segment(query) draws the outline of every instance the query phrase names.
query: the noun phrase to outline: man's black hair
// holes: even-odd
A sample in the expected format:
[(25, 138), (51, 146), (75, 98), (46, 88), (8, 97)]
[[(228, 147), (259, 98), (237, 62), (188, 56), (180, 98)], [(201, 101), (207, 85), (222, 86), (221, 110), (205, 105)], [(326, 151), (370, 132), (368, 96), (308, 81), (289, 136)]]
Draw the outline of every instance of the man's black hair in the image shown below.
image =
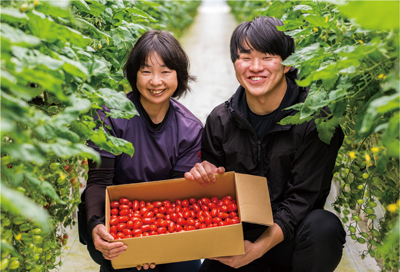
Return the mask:
[(165, 31), (151, 30), (142, 35), (138, 40), (132, 49), (129, 55), (123, 70), (124, 75), (130, 84), (135, 97), (139, 97), (140, 95), (136, 85), (137, 79), (137, 73), (141, 67), (145, 65), (148, 55), (153, 52), (157, 52), (161, 57), (167, 67), (172, 70), (175, 70), (177, 74), (178, 86), (172, 96), (172, 97), (176, 98), (180, 97), (190, 90), (188, 83), (190, 81), (194, 81), (195, 77), (189, 75), (189, 60), (185, 52), (177, 40), (169, 33)]
[(291, 54), (294, 52), (295, 47), (294, 40), (283, 32), (276, 29), (276, 26), (280, 26), (284, 24), (279, 20), (272, 17), (260, 16), (248, 21), (242, 23), (236, 27), (232, 35), (230, 43), (230, 47), (231, 59), (233, 63), (236, 61), (239, 56), (238, 50), (241, 52), (248, 52), (248, 48), (264, 53), (267, 53), (273, 55), (279, 55), (284, 60)]

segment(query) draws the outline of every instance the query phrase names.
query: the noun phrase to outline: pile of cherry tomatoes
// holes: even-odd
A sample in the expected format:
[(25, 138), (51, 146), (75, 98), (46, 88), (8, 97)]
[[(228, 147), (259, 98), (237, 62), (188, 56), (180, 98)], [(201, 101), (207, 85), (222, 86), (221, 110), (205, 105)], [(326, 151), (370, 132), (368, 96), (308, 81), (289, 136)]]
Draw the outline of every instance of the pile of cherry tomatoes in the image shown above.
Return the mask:
[(215, 197), (198, 199), (193, 198), (181, 200), (179, 199), (172, 203), (168, 200), (162, 201), (146, 202), (142, 200), (135, 200), (131, 201), (127, 198), (122, 198), (118, 201), (112, 201), (110, 204), (110, 234), (116, 239), (120, 239), (172, 233), (200, 229), (236, 224), (240, 222), (237, 212), (236, 200), (230, 196), (226, 196), (221, 199)]

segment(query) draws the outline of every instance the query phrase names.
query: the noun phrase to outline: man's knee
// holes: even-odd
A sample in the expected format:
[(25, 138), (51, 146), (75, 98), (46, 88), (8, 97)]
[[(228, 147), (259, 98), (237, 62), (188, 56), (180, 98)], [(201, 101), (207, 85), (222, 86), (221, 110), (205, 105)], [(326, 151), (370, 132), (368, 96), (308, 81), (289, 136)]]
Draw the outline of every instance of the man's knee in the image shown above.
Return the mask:
[(339, 244), (343, 245), (345, 242), (345, 232), (341, 223), (338, 217), (332, 213), (325, 210), (319, 209), (311, 212), (305, 217), (303, 221), (300, 225), (297, 232), (298, 236), (306, 236), (302, 239), (312, 237), (314, 241), (320, 242), (327, 243), (336, 241)]

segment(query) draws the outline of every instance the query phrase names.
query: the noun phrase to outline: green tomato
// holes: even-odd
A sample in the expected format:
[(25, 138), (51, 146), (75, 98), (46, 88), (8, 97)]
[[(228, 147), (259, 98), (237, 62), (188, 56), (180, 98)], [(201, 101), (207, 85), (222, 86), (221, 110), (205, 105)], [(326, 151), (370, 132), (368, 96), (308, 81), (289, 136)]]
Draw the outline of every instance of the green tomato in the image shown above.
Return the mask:
[(379, 232), (375, 229), (371, 229), (370, 231), (373, 236), (378, 237), (379, 237)]
[(1, 223), (2, 227), (4, 227), (9, 226), (11, 222), (10, 219), (6, 218), (4, 218)]
[(362, 232), (359, 234), (365, 238), (369, 238), (369, 235), (367, 234), (368, 233)]
[(364, 195), (367, 199), (368, 198), (370, 197), (370, 191), (366, 191)]
[(39, 235), (34, 235), (33, 237), (35, 245), (36, 244), (41, 244), (43, 240), (43, 238)]
[(346, 217), (344, 217), (341, 219), (343, 223), (347, 223), (349, 219)]
[(364, 244), (366, 242), (364, 238), (359, 237), (357, 240), (360, 244)]
[(30, 225), (28, 223), (24, 223), (26, 224), (23, 224), (19, 227), (20, 231), (24, 232), (29, 230), (30, 229)]
[(361, 205), (362, 204), (364, 203), (364, 199), (359, 199), (358, 198), (357, 203)]
[(370, 208), (366, 208), (364, 211), (368, 214), (374, 214), (374, 209)]
[(368, 218), (372, 220), (376, 218), (377, 216), (375, 214), (371, 214), (367, 216), (369, 217)]
[(12, 269), (16, 269), (18, 268), (20, 264), (18, 260), (13, 260), (9, 265), (9, 267), (7, 268)]
[(2, 259), (0, 263), (0, 269), (1, 271), (5, 270), (8, 266), (9, 262), (9, 259), (7, 258), (3, 259)]
[(367, 242), (370, 242), (368, 243), (374, 246), (378, 245), (377, 244), (377, 242), (375, 240), (371, 239)]
[(367, 202), (367, 206), (371, 207), (372, 208), (376, 207), (377, 205), (378, 204), (372, 201), (368, 201), (370, 202)]
[(350, 226), (349, 229), (349, 230), (351, 233), (355, 233), (356, 232), (356, 228), (354, 226)]
[(60, 165), (60, 163), (51, 163), (49, 167), (50, 169), (54, 170), (59, 169)]
[(20, 225), (26, 221), (23, 217), (17, 217), (13, 219), (13, 224), (18, 225)]
[(357, 236), (353, 234), (350, 236), (353, 240), (357, 240)]
[(32, 230), (32, 233), (36, 235), (40, 235), (42, 231), (40, 228), (36, 228)]
[(368, 179), (369, 175), (368, 173), (363, 173), (362, 175), (363, 179)]
[(343, 212), (343, 214), (347, 216), (348, 214), (349, 216), (350, 212), (348, 209), (344, 209)]
[(356, 222), (361, 220), (359, 216), (357, 215), (353, 215), (352, 217)]

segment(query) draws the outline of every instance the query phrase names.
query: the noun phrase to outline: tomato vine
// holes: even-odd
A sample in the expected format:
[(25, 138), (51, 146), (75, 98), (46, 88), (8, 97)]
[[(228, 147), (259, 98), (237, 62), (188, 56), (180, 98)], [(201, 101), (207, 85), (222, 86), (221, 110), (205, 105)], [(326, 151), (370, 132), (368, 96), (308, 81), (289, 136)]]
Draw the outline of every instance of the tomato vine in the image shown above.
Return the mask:
[(123, 94), (130, 88), (121, 71), (128, 51), (139, 36), (149, 29), (165, 29), (179, 34), (189, 24), (200, 2), (194, 1), (137, 1), (107, 0), (53, 1), (26, 0), (22, 1), (2, 1), (0, 5), (1, 23), (1, 138), (1, 271), (48, 271), (61, 265), (59, 256), (65, 247), (68, 236), (66, 229), (75, 223), (72, 214), (80, 201), (79, 192), (81, 181), (85, 179), (88, 159), (99, 161), (99, 155), (85, 144), (89, 138), (103, 149), (116, 154), (125, 153), (133, 155), (134, 149), (131, 143), (113, 137), (103, 130), (96, 128), (98, 124), (93, 119), (96, 110), (104, 105), (112, 109), (110, 115), (120, 118), (131, 118), (137, 114), (135, 107)]

